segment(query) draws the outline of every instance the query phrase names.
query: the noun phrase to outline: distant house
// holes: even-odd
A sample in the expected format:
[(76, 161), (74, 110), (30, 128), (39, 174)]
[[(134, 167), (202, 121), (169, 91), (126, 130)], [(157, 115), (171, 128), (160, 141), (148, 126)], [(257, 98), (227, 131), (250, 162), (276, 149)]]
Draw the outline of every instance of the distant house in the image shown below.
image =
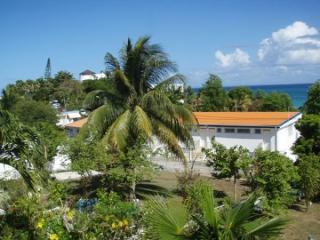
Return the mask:
[(80, 73), (79, 79), (80, 81), (89, 80), (95, 80), (103, 78), (107, 77), (106, 76), (106, 74), (104, 72), (96, 73), (92, 71), (87, 69), (87, 70), (84, 71)]
[(70, 123), (65, 125), (65, 130), (69, 137), (75, 137), (79, 132), (81, 127), (87, 122), (87, 118), (83, 118), (83, 119), (76, 121)]
[[(216, 141), (229, 148), (236, 145), (240, 145), (246, 148), (251, 152), (253, 152), (258, 148), (265, 150), (278, 151), (293, 160), (297, 160), (291, 149), (294, 143), (300, 135), (299, 131), (295, 127), (296, 122), (302, 117), (302, 114), (298, 112), (193, 112), (198, 122), (197, 128), (191, 132), (194, 142), (194, 147), (193, 152), (200, 154), (202, 148), (211, 148), (211, 139), (214, 137)], [(88, 120), (84, 119), (68, 125), (68, 130), (70, 127), (70, 136), (75, 136), (79, 131), (83, 124)], [(154, 141), (154, 149), (163, 147), (156, 141)], [(187, 155), (188, 153), (188, 149), (184, 149)]]
[(82, 117), (82, 116), (79, 110), (74, 110), (72, 111), (65, 111), (60, 113), (57, 125), (61, 127), (63, 127), (68, 124), (73, 122), (76, 121), (80, 120)]

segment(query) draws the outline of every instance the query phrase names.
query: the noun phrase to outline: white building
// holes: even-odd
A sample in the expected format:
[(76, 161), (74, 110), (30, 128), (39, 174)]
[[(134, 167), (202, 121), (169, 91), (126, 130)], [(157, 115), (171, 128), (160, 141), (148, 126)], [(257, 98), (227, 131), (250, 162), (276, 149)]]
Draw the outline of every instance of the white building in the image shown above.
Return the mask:
[(65, 111), (60, 113), (58, 117), (58, 121), (57, 126), (63, 127), (68, 124), (79, 120), (83, 117), (82, 116), (79, 110), (75, 110), (71, 111)]
[[(194, 142), (194, 149), (192, 154), (197, 156), (201, 155), (202, 148), (211, 148), (211, 139), (214, 137), (217, 142), (222, 144), (228, 148), (238, 145), (240, 145), (246, 148), (251, 152), (253, 152), (258, 148), (265, 150), (278, 151), (295, 161), (296, 157), (292, 152), (291, 148), (299, 136), (299, 132), (295, 127), (296, 122), (302, 117), (302, 114), (298, 112), (193, 112), (198, 122), (196, 129), (192, 131), (192, 135)], [(66, 126), (70, 136), (75, 136), (81, 127), (86, 121), (86, 119), (82, 119)], [(156, 141), (154, 141), (154, 149), (160, 148), (163, 146)], [(185, 154), (190, 154), (186, 148), (185, 150)], [(198, 159), (200, 160), (204, 158), (203, 157)]]
[(222, 144), (228, 148), (236, 145), (240, 145), (246, 148), (251, 152), (258, 148), (265, 150), (278, 151), (295, 161), (296, 157), (292, 152), (291, 148), (299, 136), (299, 132), (295, 127), (296, 122), (302, 117), (302, 114), (298, 112), (194, 112), (195, 115), (198, 121), (198, 127), (192, 134), (195, 145), (195, 152), (199, 151), (203, 148), (211, 148), (211, 139), (214, 137), (217, 142)]
[(95, 80), (103, 78), (107, 77), (106, 76), (106, 74), (104, 72), (96, 73), (92, 71), (87, 69), (87, 70), (84, 71), (80, 73), (79, 79), (80, 81), (89, 80)]

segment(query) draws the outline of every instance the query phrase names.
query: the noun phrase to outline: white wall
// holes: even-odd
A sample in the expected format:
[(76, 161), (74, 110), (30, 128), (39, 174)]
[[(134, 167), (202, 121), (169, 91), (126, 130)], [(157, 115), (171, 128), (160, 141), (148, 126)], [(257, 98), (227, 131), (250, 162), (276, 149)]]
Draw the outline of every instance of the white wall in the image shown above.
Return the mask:
[(95, 76), (93, 75), (80, 75), (80, 81), (89, 80), (94, 80), (95, 78)]
[(101, 73), (97, 73), (92, 75), (81, 75), (80, 73), (80, 81), (89, 80), (94, 80), (104, 78), (106, 77), (106, 74), (102, 72)]
[(193, 138), (195, 143), (195, 148), (200, 151), (202, 147), (203, 148), (211, 148), (211, 140), (213, 136), (218, 143), (222, 144), (228, 148), (238, 145), (242, 145), (242, 146), (247, 148), (251, 153), (257, 148), (261, 148), (265, 150), (274, 150), (274, 143), (275, 129), (265, 129), (271, 132), (264, 132), (264, 129), (260, 128), (261, 130), (261, 134), (254, 134), (254, 128), (250, 128), (251, 132), (250, 134), (238, 133), (225, 133), (223, 127), (221, 127), (221, 133), (217, 132), (217, 128), (207, 128), (206, 126), (202, 126), (192, 133)]

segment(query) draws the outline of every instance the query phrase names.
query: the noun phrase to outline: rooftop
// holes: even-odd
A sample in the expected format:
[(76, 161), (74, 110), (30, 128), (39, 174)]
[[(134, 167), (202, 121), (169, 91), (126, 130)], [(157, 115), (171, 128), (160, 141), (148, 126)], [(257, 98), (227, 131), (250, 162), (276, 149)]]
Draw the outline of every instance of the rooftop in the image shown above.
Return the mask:
[[(300, 114), (299, 112), (193, 112), (198, 121), (199, 125), (229, 126), (257, 126), (261, 127), (263, 126), (268, 127), (272, 127), (281, 126), (282, 124)], [(80, 128), (87, 122), (87, 118), (83, 118), (83, 119), (76, 121), (66, 125), (65, 127), (71, 127)]]
[(300, 114), (299, 112), (193, 112), (198, 121), (199, 125), (204, 125), (227, 126), (263, 126), (274, 127), (282, 125), (285, 122)]
[(93, 75), (96, 73), (88, 69), (80, 73), (80, 75)]
[(74, 128), (80, 128), (87, 122), (87, 118), (84, 118), (77, 121), (75, 121), (71, 123), (65, 125), (65, 127)]

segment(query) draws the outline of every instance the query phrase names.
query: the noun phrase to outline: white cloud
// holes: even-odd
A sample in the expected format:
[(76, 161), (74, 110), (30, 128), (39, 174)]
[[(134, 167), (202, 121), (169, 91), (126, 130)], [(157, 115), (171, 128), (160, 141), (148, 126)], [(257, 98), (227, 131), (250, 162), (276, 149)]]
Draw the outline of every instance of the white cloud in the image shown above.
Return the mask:
[(249, 54), (242, 50), (238, 48), (236, 48), (234, 52), (227, 54), (228, 53), (225, 54), (219, 50), (215, 52), (215, 57), (217, 61), (218, 65), (224, 68), (238, 66), (238, 65), (243, 66), (250, 64), (250, 58)]
[(270, 38), (267, 38), (261, 41), (259, 50), (258, 51), (258, 57), (260, 61), (275, 64), (320, 64), (320, 45), (319, 32), (316, 28), (309, 26), (305, 23), (300, 21), (297, 21), (292, 24), (275, 32), (273, 32)]
[(301, 37), (312, 36), (319, 34), (317, 29), (313, 27), (309, 27), (306, 23), (300, 21), (296, 21), (291, 25), (272, 33), (272, 38), (274, 41), (281, 42), (289, 41), (294, 40)]

